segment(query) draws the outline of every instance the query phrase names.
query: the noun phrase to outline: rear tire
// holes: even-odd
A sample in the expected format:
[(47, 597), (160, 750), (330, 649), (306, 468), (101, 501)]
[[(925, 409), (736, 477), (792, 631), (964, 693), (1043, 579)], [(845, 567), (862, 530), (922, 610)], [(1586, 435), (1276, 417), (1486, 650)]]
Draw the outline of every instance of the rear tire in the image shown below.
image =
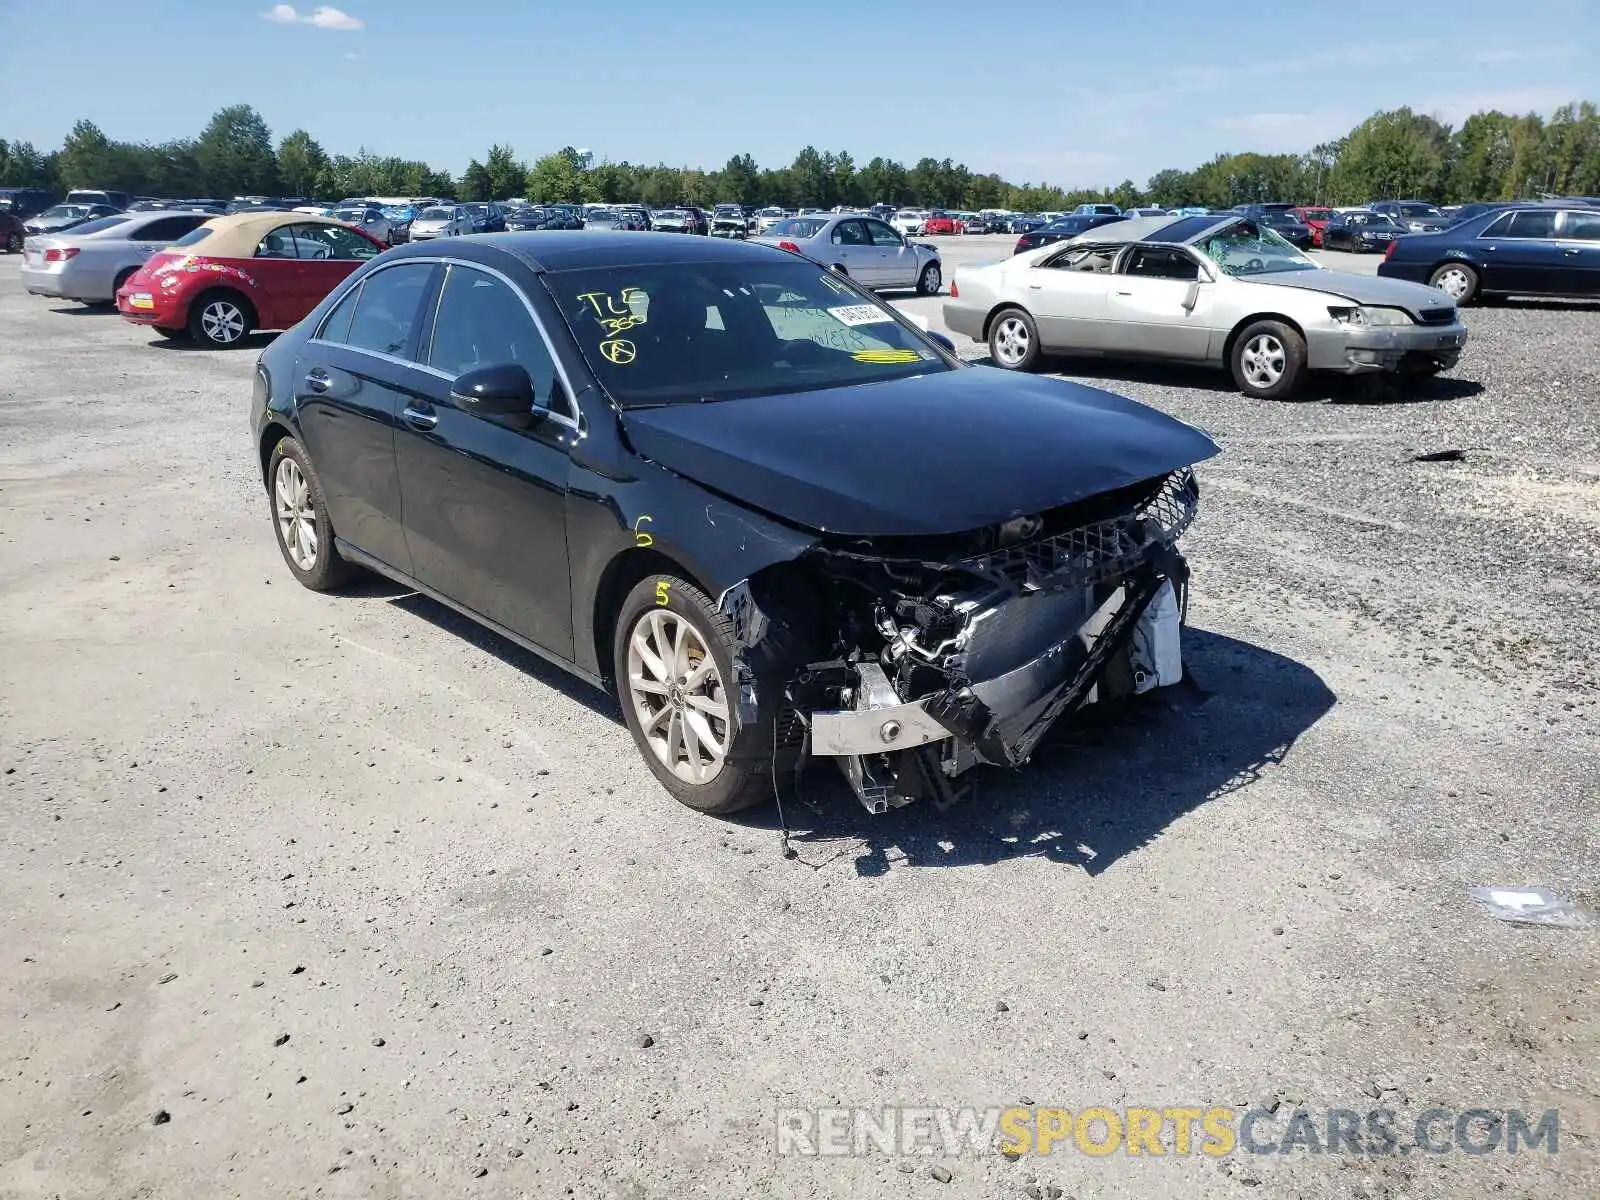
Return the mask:
[(1008, 370), (1025, 371), (1032, 370), (1042, 358), (1037, 327), (1030, 314), (1020, 308), (1008, 308), (996, 315), (990, 326), (988, 341), (991, 356), (996, 365)]
[(641, 580), (622, 602), (613, 636), (613, 669), (625, 721), (648, 768), (666, 790), (682, 804), (708, 815), (728, 814), (763, 802), (772, 796), (771, 745), (760, 745), (759, 729), (743, 729), (737, 720), (733, 665), (734, 625), (697, 586), (679, 577), (654, 573)]
[(1477, 272), (1468, 264), (1457, 262), (1448, 262), (1436, 267), (1429, 277), (1429, 285), (1444, 293), (1453, 300), (1458, 307), (1467, 307), (1477, 298), (1480, 286), (1480, 279)]
[(267, 491), (275, 535), (286, 564), (299, 582), (312, 591), (328, 591), (345, 584), (358, 570), (338, 553), (319, 478), (303, 446), (292, 435), (277, 442), (268, 460)]
[(206, 293), (197, 299), (191, 308), (188, 324), (189, 332), (197, 343), (215, 348), (226, 349), (239, 345), (253, 331), (255, 315), (248, 301), (237, 293), (225, 289)]
[(19, 232), (13, 232), (7, 236), (5, 248), (8, 253), (22, 253), (24, 248), (24, 236)]
[(1286, 399), (1300, 387), (1306, 372), (1306, 347), (1303, 337), (1292, 327), (1280, 321), (1264, 320), (1251, 323), (1236, 336), (1229, 355), (1230, 368), (1236, 384), (1245, 395), (1258, 399), (1273, 400)]

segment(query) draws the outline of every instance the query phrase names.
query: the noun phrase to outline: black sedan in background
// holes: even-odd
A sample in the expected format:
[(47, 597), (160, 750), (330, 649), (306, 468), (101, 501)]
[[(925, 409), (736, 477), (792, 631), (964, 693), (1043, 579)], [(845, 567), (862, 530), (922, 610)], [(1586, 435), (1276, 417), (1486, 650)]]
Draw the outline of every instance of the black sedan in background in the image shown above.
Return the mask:
[(1462, 307), (1487, 294), (1584, 298), (1600, 297), (1600, 210), (1585, 206), (1561, 207), (1540, 205), (1514, 207), (1486, 212), (1439, 233), (1410, 235), (1395, 241), (1377, 272), (1382, 276), (1432, 284)]
[(1107, 214), (1075, 214), (1067, 216), (1024, 233), (1019, 238), (1012, 253), (1020, 254), (1043, 245), (1068, 239), (1100, 226), (1123, 220), (1123, 216)]
[(1291, 211), (1283, 210), (1273, 210), (1263, 212), (1254, 218), (1258, 224), (1271, 229), (1277, 235), (1302, 250), (1308, 250), (1313, 246), (1314, 237), (1312, 228)]
[(1083, 705), (1177, 682), (1186, 566), (1176, 543), (1198, 510), (1192, 465), (1218, 452), (1201, 431), (1120, 396), (1073, 383), (975, 367), (850, 280), (786, 251), (738, 240), (587, 232), (445, 239), (373, 258), (261, 354), (254, 383), (252, 455), (286, 567), (309, 589), (331, 590), (364, 566), (453, 608), (593, 684), (613, 688), (639, 752), (665, 790), (699, 812), (724, 813), (768, 800), (809, 755), (835, 759), (872, 813), (919, 798), (960, 800), (976, 763), (1022, 766), (1051, 726)]
[(1366, 211), (1345, 213), (1334, 212), (1323, 230), (1322, 241), (1324, 250), (1340, 250), (1358, 253), (1386, 251), (1394, 241), (1402, 237), (1405, 231), (1387, 215)]

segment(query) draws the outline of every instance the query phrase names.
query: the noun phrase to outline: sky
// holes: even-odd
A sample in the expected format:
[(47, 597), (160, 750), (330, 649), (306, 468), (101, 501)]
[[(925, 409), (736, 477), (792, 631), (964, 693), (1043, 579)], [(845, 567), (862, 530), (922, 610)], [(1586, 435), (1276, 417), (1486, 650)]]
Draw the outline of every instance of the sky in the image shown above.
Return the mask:
[(0, 0), (0, 136), (54, 149), (78, 118), (89, 118), (114, 140), (159, 141), (194, 135), (218, 107), (247, 102), (264, 115), (276, 138), (303, 126), (330, 152), (397, 154), (457, 173), (499, 141), (529, 160), (569, 144), (606, 159), (720, 168), (733, 153), (751, 153), (762, 167), (786, 166), (803, 146), (902, 160), (945, 157), (1016, 182), (1098, 187), (1200, 163), (1222, 151), (1296, 152), (1343, 133), (1376, 110), (1407, 105), (1455, 124), (1478, 108), (1547, 112), (1570, 99), (1600, 100), (1600, 0), (1457, 0), (1426, 4), (1283, 0), (1253, 6), (1173, 0), (1056, 0), (1056, 5), (994, 6), (963, 0), (803, 0), (799, 3), (709, 5), (691, 0), (613, 0), (543, 3), (339, 0), (340, 7), (227, 0)]

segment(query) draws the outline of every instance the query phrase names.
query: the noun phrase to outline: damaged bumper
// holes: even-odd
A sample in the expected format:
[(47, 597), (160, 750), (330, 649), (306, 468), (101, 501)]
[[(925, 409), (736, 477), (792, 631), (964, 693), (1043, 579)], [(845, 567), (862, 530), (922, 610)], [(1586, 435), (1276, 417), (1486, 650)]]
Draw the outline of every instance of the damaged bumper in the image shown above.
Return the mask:
[[(808, 664), (787, 687), (788, 708), (804, 731), (804, 753), (837, 759), (865, 807), (876, 813), (926, 797), (941, 806), (963, 798), (968, 786), (960, 777), (975, 765), (1022, 766), (1056, 721), (1089, 703), (1175, 684), (1182, 679), (1181, 633), (1188, 569), (1175, 544), (1196, 515), (1199, 491), (1191, 470), (1171, 473), (1131, 510), (979, 553), (936, 561), (877, 563), (906, 585), (875, 608), (876, 643), (852, 656)], [(839, 572), (868, 561), (866, 556), (835, 552)], [(918, 593), (910, 582), (932, 581)]]
[(1335, 331), (1307, 330), (1308, 368), (1356, 374), (1379, 371), (1396, 372), (1411, 366), (1431, 365), (1446, 369), (1454, 366), (1459, 359), (1468, 338), (1467, 328), (1459, 320), (1448, 324), (1358, 329), (1341, 328)]

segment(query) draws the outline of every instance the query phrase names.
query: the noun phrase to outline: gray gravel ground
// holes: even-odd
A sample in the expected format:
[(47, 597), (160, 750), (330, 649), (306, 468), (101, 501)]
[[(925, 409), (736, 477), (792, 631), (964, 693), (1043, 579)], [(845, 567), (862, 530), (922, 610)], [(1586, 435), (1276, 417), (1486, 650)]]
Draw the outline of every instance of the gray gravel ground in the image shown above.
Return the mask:
[[(376, 583), (330, 598), (296, 587), (276, 553), (245, 430), (252, 354), (169, 347), (113, 315), (21, 295), (14, 257), (0, 259), (0, 979), (0, 1196), (768, 1197), (1571, 1197), (1600, 1195), (1600, 965), (1595, 932), (1530, 930), (1487, 920), (1466, 895), (1478, 883), (1547, 884), (1600, 911), (1596, 765), (1600, 702), (1600, 306), (1531, 304), (1474, 310), (1462, 366), (1403, 395), (1330, 385), (1305, 404), (1253, 403), (1205, 372), (1081, 363), (1070, 369), (1213, 431), (1225, 453), (1203, 469), (1203, 514), (1187, 542), (1196, 577), (1187, 657), (1206, 699), (1129, 710), (1058, 739), (1025, 774), (990, 777), (977, 802), (946, 814), (917, 807), (874, 820), (820, 772), (794, 819), (799, 860), (780, 858), (772, 813), (719, 823), (671, 804), (653, 784), (609, 702), (428, 602)], [(1403, 1130), (1426, 1107), (1561, 1109), (1559, 1153), (1144, 1157), (776, 1158), (777, 1105), (1014, 1104), (1066, 1106), (1280, 1105), (1265, 1137), (1282, 1137), (1291, 1108), (1396, 1108)], [(952, 241), (948, 261), (1007, 253), (1012, 238)], [(1412, 455), (1455, 447), (1464, 461), (1419, 464)]]

